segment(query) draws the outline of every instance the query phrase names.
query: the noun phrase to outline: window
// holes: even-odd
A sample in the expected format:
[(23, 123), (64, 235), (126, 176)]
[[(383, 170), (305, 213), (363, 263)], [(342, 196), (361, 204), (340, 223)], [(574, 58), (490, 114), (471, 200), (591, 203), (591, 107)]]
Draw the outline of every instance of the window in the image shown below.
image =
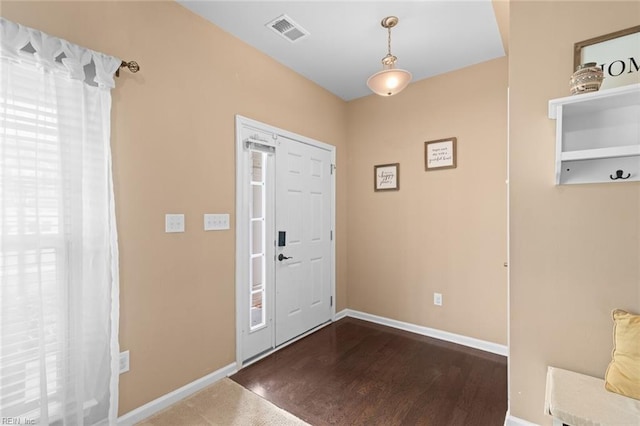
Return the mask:
[[(53, 107), (35, 105), (36, 100), (2, 93), (0, 97), (0, 133), (3, 137), (0, 152), (3, 158), (0, 221), (2, 225), (2, 255), (0, 259), (1, 294), (3, 313), (0, 319), (1, 396), (2, 416), (9, 418), (30, 418), (31, 412), (39, 408), (41, 381), (47, 383), (47, 390), (51, 403), (51, 411), (59, 410), (61, 398), (58, 391), (59, 378), (63, 368), (60, 352), (62, 345), (60, 338), (66, 333), (61, 327), (59, 307), (64, 289), (59, 288), (61, 250), (65, 243), (60, 227), (61, 207), (59, 197), (61, 186), (59, 134), (56, 112)], [(41, 362), (39, 351), (41, 344), (45, 349), (44, 363)]]
[[(117, 391), (118, 265), (109, 137), (112, 76), (121, 61), (0, 18), (0, 133), (0, 418), (13, 424), (91, 425), (107, 421), (114, 423), (117, 416)], [(91, 82), (85, 82), (84, 68), (91, 69)]]
[(251, 249), (250, 278), (250, 331), (260, 328), (265, 325), (266, 311), (266, 258), (265, 254), (266, 226), (266, 168), (267, 164), (266, 153), (252, 150), (251, 155), (252, 169), (250, 206), (251, 218), (250, 245)]

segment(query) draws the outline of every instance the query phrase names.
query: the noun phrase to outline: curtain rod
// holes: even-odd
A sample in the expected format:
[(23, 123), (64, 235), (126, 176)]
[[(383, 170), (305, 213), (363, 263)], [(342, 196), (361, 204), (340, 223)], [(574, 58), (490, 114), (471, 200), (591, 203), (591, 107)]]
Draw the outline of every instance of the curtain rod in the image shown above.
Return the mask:
[(114, 76), (119, 77), (120, 69), (121, 68), (128, 68), (132, 73), (136, 73), (140, 70), (140, 66), (139, 65), (136, 61), (132, 61), (126, 62), (127, 61), (122, 61), (120, 66), (118, 70), (117, 69)]

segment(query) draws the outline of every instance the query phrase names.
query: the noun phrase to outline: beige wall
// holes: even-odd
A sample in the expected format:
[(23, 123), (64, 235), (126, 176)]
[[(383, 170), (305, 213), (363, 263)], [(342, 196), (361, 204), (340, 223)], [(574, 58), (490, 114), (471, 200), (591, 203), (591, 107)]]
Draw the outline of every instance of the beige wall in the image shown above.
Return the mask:
[[(234, 212), (234, 114), (240, 114), (338, 146), (338, 280), (337, 309), (350, 308), (502, 344), (506, 344), (505, 223), (506, 90), (508, 77), (511, 94), (511, 197), (510, 382), (511, 414), (537, 423), (551, 423), (542, 413), (546, 365), (554, 365), (602, 377), (612, 349), (610, 311), (616, 307), (640, 311), (640, 184), (554, 186), (554, 122), (546, 117), (548, 99), (568, 95), (567, 80), (571, 73), (573, 42), (639, 24), (639, 2), (512, 2), (510, 9), (509, 59), (499, 59), (412, 84), (405, 92), (387, 99), (370, 96), (347, 104), (172, 2), (2, 2), (2, 16), (104, 52), (141, 62), (142, 70), (137, 76), (124, 71), (113, 93), (113, 151), (121, 257), (121, 346), (131, 351), (131, 372), (121, 376), (121, 414), (234, 361), (234, 252), (234, 231), (206, 233), (200, 230), (202, 212)], [(423, 141), (451, 136), (458, 137), (458, 169), (424, 172)], [(373, 193), (373, 164), (401, 163), (401, 191)], [(162, 216), (170, 211), (187, 213), (187, 233), (179, 235), (165, 235)], [(444, 294), (444, 307), (434, 307), (431, 299), (435, 290)]]
[[(506, 242), (506, 195), (507, 59), (502, 58), (414, 83), (403, 92), (391, 98), (370, 96), (348, 103), (348, 211), (348, 298), (349, 308), (501, 344), (507, 342), (507, 325)], [(424, 164), (424, 141), (457, 136), (457, 169), (425, 172)], [(400, 190), (396, 192), (373, 192), (373, 165), (400, 162)], [(443, 307), (433, 306), (433, 292), (443, 293)]]
[(612, 324), (609, 313), (615, 308), (624, 308), (636, 312), (640, 311), (639, 240), (640, 234), (639, 183), (554, 186), (555, 122), (547, 118), (548, 99), (568, 96), (568, 80), (573, 70), (573, 43), (636, 25), (640, 18), (640, 2), (535, 2), (513, 1), (511, 5), (509, 73), (510, 95), (510, 263), (510, 375), (511, 415), (541, 424), (551, 424), (550, 417), (543, 415), (545, 374), (548, 364), (603, 378), (612, 348)]
[[(337, 309), (346, 307), (346, 103), (172, 2), (2, 2), (2, 16), (99, 51), (139, 62), (142, 70), (134, 75), (123, 71), (114, 91), (112, 140), (121, 268), (121, 348), (131, 352), (131, 371), (121, 376), (120, 413), (126, 412), (235, 361), (235, 292), (234, 273), (235, 231), (203, 232), (202, 213), (221, 212), (235, 213), (234, 113), (240, 114), (337, 146), (338, 177), (337, 206)], [(186, 213), (186, 234), (164, 234), (164, 213)]]

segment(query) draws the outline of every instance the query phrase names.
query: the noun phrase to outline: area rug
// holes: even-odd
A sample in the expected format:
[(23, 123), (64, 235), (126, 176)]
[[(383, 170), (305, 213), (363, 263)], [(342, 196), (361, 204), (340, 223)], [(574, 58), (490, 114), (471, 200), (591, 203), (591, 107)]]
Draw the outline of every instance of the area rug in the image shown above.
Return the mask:
[(136, 425), (141, 426), (178, 426), (243, 425), (288, 425), (307, 425), (307, 423), (227, 378), (225, 378), (204, 389)]

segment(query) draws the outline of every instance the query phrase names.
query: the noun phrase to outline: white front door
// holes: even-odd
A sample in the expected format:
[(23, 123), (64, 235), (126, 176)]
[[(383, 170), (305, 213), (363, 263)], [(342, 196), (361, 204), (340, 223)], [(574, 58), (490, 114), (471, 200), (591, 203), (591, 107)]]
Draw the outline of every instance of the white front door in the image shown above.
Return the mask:
[(331, 222), (331, 170), (331, 151), (284, 137), (280, 135), (277, 140), (276, 155), (276, 261), (275, 269), (276, 279), (276, 307), (275, 318), (276, 346), (281, 344), (331, 319), (332, 308), (331, 279), (331, 241), (332, 237)]
[(334, 260), (333, 222), (335, 213), (334, 178), (332, 174), (332, 164), (335, 153), (334, 147), (239, 116), (236, 120), (236, 296), (237, 360), (239, 367), (246, 361), (256, 357), (330, 320), (333, 314)]

